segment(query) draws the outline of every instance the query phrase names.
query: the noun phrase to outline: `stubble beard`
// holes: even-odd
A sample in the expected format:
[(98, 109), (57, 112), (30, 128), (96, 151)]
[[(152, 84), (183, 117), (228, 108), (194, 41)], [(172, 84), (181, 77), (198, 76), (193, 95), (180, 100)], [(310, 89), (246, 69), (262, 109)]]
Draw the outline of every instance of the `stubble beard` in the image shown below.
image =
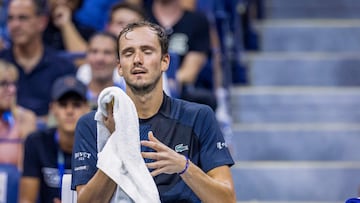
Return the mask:
[(149, 93), (153, 91), (160, 80), (162, 75), (161, 74), (155, 78), (151, 83), (142, 85), (135, 85), (127, 83), (127, 85), (131, 90), (134, 94), (139, 95), (144, 95)]

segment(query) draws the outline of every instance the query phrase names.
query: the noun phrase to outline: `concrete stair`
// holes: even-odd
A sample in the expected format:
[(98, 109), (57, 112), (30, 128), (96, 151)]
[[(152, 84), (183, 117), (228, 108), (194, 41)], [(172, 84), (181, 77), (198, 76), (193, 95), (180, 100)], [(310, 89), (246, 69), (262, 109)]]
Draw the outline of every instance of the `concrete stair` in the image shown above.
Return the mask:
[(353, 52), (360, 50), (360, 40), (358, 36), (360, 33), (360, 20), (334, 20), (324, 19), (314, 20), (310, 19), (294, 20), (275, 20), (271, 19), (269, 20), (265, 20), (256, 24), (256, 28), (258, 29), (261, 39), (260, 48), (264, 51), (315, 51), (338, 52), (340, 51)]
[(266, 162), (238, 162), (232, 169), (237, 195), (241, 201), (265, 201), (282, 202), (302, 201), (343, 202), (350, 197), (354, 197), (357, 193), (359, 187), (359, 183), (360, 171), (360, 164), (351, 162), (296, 162), (292, 161), (286, 162), (276, 162), (272, 161)]
[(249, 84), (253, 86), (335, 86), (360, 86), (360, 52), (356, 53), (326, 53), (320, 52), (304, 53), (264, 52), (259, 53), (248, 54), (244, 59), (250, 68), (248, 71)]
[(247, 203), (340, 203), (359, 194), (360, 180), (360, 156), (358, 151), (360, 140), (360, 7), (360, 0), (265, 0), (265, 18), (255, 24), (260, 38), (260, 51), (255, 53), (242, 53), (241, 60), (247, 65), (249, 82), (248, 86), (232, 87), (230, 101), (233, 120), (232, 154), (236, 162), (232, 169), (238, 202)]
[(357, 0), (300, 0), (302, 1), (294, 0), (264, 0), (265, 14), (267, 18), (278, 19), (286, 19), (309, 18), (313, 19), (320, 18), (332, 18), (343, 19), (360, 18), (360, 13), (358, 12), (360, 8), (360, 2)]
[(231, 103), (233, 115), (233, 119), (235, 123), (249, 124), (258, 123), (300, 123), (322, 123), (327, 122), (334, 123), (356, 123), (360, 122), (360, 88), (350, 88), (330, 87), (326, 88), (306, 87), (239, 87), (231, 90)]

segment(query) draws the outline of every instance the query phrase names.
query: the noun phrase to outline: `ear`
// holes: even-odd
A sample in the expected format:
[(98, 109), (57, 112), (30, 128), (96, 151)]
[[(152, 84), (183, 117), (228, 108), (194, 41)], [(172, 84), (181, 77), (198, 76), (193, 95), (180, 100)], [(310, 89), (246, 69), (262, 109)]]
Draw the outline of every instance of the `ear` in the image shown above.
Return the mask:
[(118, 74), (121, 76), (123, 76), (123, 70), (120, 64), (119, 60), (118, 58), (118, 63), (116, 67), (117, 69)]
[(56, 113), (56, 105), (54, 101), (53, 101), (49, 103), (49, 110), (53, 115), (55, 111)]
[(166, 54), (162, 56), (161, 61), (161, 69), (164, 73), (168, 68), (170, 63), (170, 55), (168, 54)]

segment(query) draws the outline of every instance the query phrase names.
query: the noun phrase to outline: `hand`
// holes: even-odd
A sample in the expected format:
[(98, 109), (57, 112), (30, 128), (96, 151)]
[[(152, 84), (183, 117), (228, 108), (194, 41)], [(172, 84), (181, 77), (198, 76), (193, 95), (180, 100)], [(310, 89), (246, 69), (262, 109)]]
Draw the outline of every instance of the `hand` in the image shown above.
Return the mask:
[(154, 169), (151, 173), (152, 176), (156, 176), (163, 173), (167, 174), (171, 174), (178, 173), (183, 170), (186, 164), (186, 160), (184, 156), (176, 152), (167, 146), (162, 143), (157, 139), (154, 136), (152, 132), (149, 132), (148, 135), (149, 141), (141, 141), (141, 145), (154, 149), (157, 152), (142, 152), (142, 157), (144, 158), (153, 159), (154, 161), (155, 162), (148, 163), (146, 164), (148, 168), (153, 169)]
[(105, 117), (104, 118), (104, 125), (106, 126), (110, 133), (111, 135), (115, 130), (115, 123), (113, 115), (113, 102), (109, 103), (107, 103), (106, 106), (107, 115), (109, 116)]
[(68, 6), (64, 5), (57, 5), (54, 9), (52, 13), (52, 16), (54, 25), (60, 29), (66, 24), (71, 23), (72, 23), (72, 15), (71, 10)]
[(61, 203), (61, 200), (58, 198), (54, 198), (53, 201), (53, 203)]

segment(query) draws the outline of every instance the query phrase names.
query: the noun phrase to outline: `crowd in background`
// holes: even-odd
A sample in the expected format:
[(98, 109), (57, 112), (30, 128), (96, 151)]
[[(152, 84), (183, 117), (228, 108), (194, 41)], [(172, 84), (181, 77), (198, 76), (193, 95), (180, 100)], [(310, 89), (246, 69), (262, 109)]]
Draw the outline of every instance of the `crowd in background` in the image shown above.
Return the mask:
[[(170, 96), (209, 105), (213, 109), (222, 128), (226, 140), (231, 144), (231, 118), (228, 104), (229, 88), (233, 83), (246, 84), (246, 72), (237, 55), (244, 49), (257, 49), (256, 36), (249, 23), (251, 17), (248, 12), (240, 12), (249, 10), (251, 6), (250, 1), (233, 0), (223, 1), (195, 0), (191, 1), (169, 0), (86, 0), (1, 0), (0, 6), (0, 163), (15, 165), (23, 175), (20, 182), (20, 199), (34, 201), (39, 198), (44, 202), (49, 202), (49, 197), (55, 202), (59, 201), (59, 179), (54, 180), (52, 176), (58, 176), (57, 171), (67, 172), (70, 167), (69, 157), (71, 153), (72, 140), (77, 120), (81, 115), (97, 107), (97, 97), (104, 88), (111, 86), (117, 86), (125, 90), (125, 82), (117, 73), (116, 37), (126, 24), (143, 20), (154, 22), (164, 27), (170, 38), (169, 48), (171, 59), (170, 68), (164, 76), (164, 91)], [(62, 160), (60, 154), (65, 154)], [(25, 140), (25, 149), (22, 147)], [(44, 167), (50, 170), (44, 171)]]

